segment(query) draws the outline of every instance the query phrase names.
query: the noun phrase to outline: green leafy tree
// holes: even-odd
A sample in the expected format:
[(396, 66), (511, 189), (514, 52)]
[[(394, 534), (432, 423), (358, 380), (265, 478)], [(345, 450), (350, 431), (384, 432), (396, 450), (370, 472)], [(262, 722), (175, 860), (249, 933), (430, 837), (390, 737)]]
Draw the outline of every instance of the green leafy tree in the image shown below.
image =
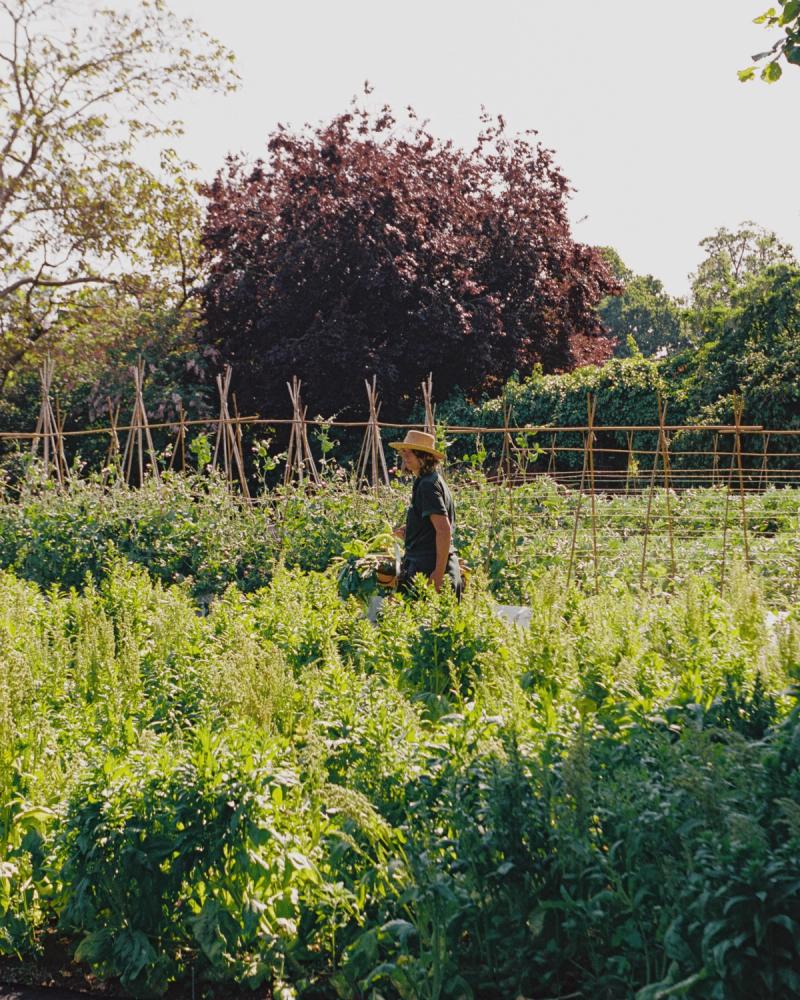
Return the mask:
[(180, 133), (180, 123), (163, 118), (160, 111), (183, 91), (207, 88), (224, 91), (236, 85), (231, 53), (191, 23), (173, 16), (161, 0), (142, 0), (133, 12), (71, 8), (55, 0), (0, 0), (0, 317), (0, 389), (31, 352), (77, 331), (68, 310), (75, 292), (89, 288), (106, 289), (94, 302), (105, 306), (104, 320), (161, 297), (170, 307), (181, 308), (191, 297), (195, 279), (198, 208), (188, 166), (166, 149), (157, 172), (146, 168), (134, 160), (143, 143), (164, 142)]
[[(730, 420), (734, 395), (742, 395), (745, 402), (745, 421), (775, 428), (800, 426), (800, 265), (777, 264), (754, 276), (734, 294), (731, 307), (718, 306), (705, 315), (705, 342), (698, 350), (678, 359), (679, 367), (685, 370), (681, 392), (684, 398), (688, 419)], [(668, 382), (680, 372), (664, 373)]]
[(651, 275), (637, 275), (625, 265), (615, 249), (607, 247), (602, 250), (603, 257), (615, 276), (625, 286), (621, 294), (604, 298), (598, 306), (598, 312), (607, 331), (618, 339), (614, 353), (618, 357), (628, 357), (639, 351), (646, 356), (673, 352), (687, 344), (685, 312), (680, 303), (666, 292), (661, 281)]
[(634, 277), (634, 273), (624, 262), (616, 249), (610, 246), (599, 248), (603, 259), (606, 264), (620, 283), (625, 284)]
[(712, 235), (700, 241), (700, 246), (705, 252), (706, 256), (692, 276), (692, 304), (696, 310), (705, 310), (718, 305), (729, 306), (736, 291), (774, 264), (782, 263), (793, 264), (796, 260), (791, 246), (782, 242), (775, 233), (750, 221), (745, 221), (734, 231), (721, 227)]
[(753, 65), (739, 71), (739, 79), (744, 82), (753, 79), (758, 68), (755, 64), (764, 60), (768, 60), (761, 70), (760, 77), (763, 81), (770, 83), (776, 82), (782, 75), (781, 58), (791, 65), (800, 66), (800, 0), (778, 0), (778, 6), (773, 6), (753, 20), (755, 24), (764, 24), (768, 28), (778, 27), (783, 29), (783, 33), (779, 35), (774, 43), (768, 50), (753, 55)]

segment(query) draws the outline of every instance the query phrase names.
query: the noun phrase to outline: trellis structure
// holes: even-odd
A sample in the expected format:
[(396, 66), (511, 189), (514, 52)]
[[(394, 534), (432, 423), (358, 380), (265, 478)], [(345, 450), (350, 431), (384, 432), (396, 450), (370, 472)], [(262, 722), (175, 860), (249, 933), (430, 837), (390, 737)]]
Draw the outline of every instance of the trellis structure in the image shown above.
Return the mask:
[(304, 485), (307, 479), (310, 484), (320, 485), (320, 476), (309, 444), (307, 430), (308, 424), (306, 417), (307, 408), (303, 405), (301, 395), (301, 382), (295, 375), (290, 383), (286, 382), (292, 404), (293, 412), (286, 463), (284, 481), (286, 485), (294, 481)]
[(136, 366), (130, 368), (134, 384), (134, 405), (122, 460), (122, 471), (125, 479), (131, 483), (134, 469), (138, 472), (138, 481), (141, 485), (149, 472), (156, 481), (160, 481), (158, 462), (144, 401), (143, 393), (145, 365), (141, 357)]
[(63, 424), (59, 415), (54, 410), (51, 398), (51, 392), (54, 369), (54, 362), (48, 357), (39, 368), (41, 388), (41, 397), (40, 408), (35, 431), (31, 443), (31, 454), (37, 456), (40, 442), (42, 446), (42, 460), (44, 476), (49, 478), (52, 472), (58, 482), (63, 483), (68, 477), (68, 466), (63, 447)]
[[(240, 419), (232, 420), (228, 404), (232, 374), (232, 366), (226, 365), (223, 373), (216, 376), (220, 407), (212, 466), (216, 468), (220, 465), (227, 482), (232, 483), (237, 476), (243, 496), (249, 498), (250, 494), (244, 467), (244, 460), (242, 450)], [(185, 427), (182, 423), (179, 433), (179, 439), (182, 447), (185, 436)]]
[(381, 405), (378, 399), (376, 376), (374, 374), (371, 382), (365, 379), (369, 410), (367, 426), (356, 466), (356, 483), (366, 482), (374, 489), (378, 489), (381, 484), (389, 486), (389, 475), (381, 435), (379, 416)]
[[(600, 493), (641, 493), (649, 489), (655, 463), (655, 486), (679, 490), (702, 486), (724, 486), (731, 477), (730, 462), (734, 463), (735, 477), (745, 492), (760, 491), (772, 485), (800, 486), (800, 429), (765, 429), (761, 425), (726, 425), (594, 425), (593, 455), (617, 460), (619, 467), (596, 466), (596, 488)], [(119, 436), (127, 434), (123, 455), (127, 472), (138, 461), (139, 441), (144, 461), (152, 465), (157, 458), (151, 432), (176, 435), (173, 454), (179, 454), (190, 431), (231, 426), (231, 432), (263, 426), (290, 426), (290, 467), (297, 469), (298, 457), (309, 468), (314, 459), (308, 441), (308, 429), (315, 426), (367, 431), (371, 421), (341, 421), (306, 417), (307, 408), (300, 402), (291, 418), (239, 417), (236, 412), (215, 418), (189, 419), (180, 408), (178, 421), (149, 422), (144, 406), (137, 369), (133, 369), (135, 385), (134, 411), (129, 425), (119, 425), (119, 409), (110, 406), (110, 426), (64, 431), (51, 404), (50, 432), (39, 421), (34, 432), (0, 431), (0, 442), (32, 442), (31, 451), (38, 454), (38, 442), (49, 436), (51, 459), (59, 438), (61, 453), (71, 439), (107, 437), (106, 462), (119, 452)], [(509, 421), (502, 426), (446, 426), (448, 437), (501, 437), (502, 464), (508, 478), (511, 469), (516, 484), (543, 476), (576, 490), (586, 486), (586, 472), (573, 459), (584, 453), (587, 426), (513, 425)], [(710, 448), (677, 446), (679, 436), (709, 434)], [(378, 430), (396, 435), (425, 424), (378, 422)], [(529, 437), (546, 437), (546, 445), (532, 448), (514, 443), (514, 436)], [(625, 446), (596, 443), (599, 435), (625, 435)], [(538, 465), (522, 460), (526, 452), (535, 450), (548, 457)], [(637, 434), (654, 438), (654, 446), (636, 444)], [(565, 436), (581, 438), (580, 445), (557, 443)], [(758, 438), (758, 446), (745, 448), (745, 438)], [(319, 483), (319, 471), (303, 474)], [(780, 443), (791, 443), (794, 438), (796, 446), (778, 447)], [(292, 395), (300, 382), (288, 386)], [(665, 454), (669, 464), (664, 468)]]
[[(572, 518), (563, 560), (566, 585), (571, 584), (579, 564), (598, 588), (608, 533), (597, 534), (614, 516), (607, 498), (640, 495), (644, 502), (632, 532), (641, 538), (639, 582), (644, 585), (652, 566), (651, 545), (658, 539), (662, 549), (659, 564), (668, 566), (670, 576), (677, 571), (676, 540), (684, 543), (695, 529), (682, 522), (675, 496), (701, 486), (725, 492), (721, 515), (721, 548), (717, 554), (720, 585), (724, 587), (728, 578), (734, 533), (746, 566), (753, 562), (748, 496), (776, 486), (800, 486), (800, 429), (770, 429), (742, 423), (743, 401), (736, 400), (732, 424), (700, 425), (668, 424), (665, 401), (657, 398), (657, 425), (603, 425), (597, 422), (596, 401), (590, 396), (587, 401), (587, 423), (582, 426), (515, 426), (508, 406), (503, 409), (503, 426), (447, 426), (448, 437), (495, 438), (494, 457), (483, 470), (486, 479), (497, 483), (491, 519), (493, 526), (506, 517), (515, 539), (531, 515), (517, 510), (514, 488), (542, 477), (569, 491)], [(129, 426), (119, 426), (119, 408), (109, 403), (110, 427), (64, 431), (62, 418), (51, 400), (53, 365), (48, 361), (41, 367), (42, 397), (36, 428), (32, 433), (0, 432), (0, 441), (29, 441), (32, 454), (40, 456), (47, 474), (63, 482), (67, 468), (66, 442), (73, 437), (108, 435), (103, 481), (116, 465), (128, 482), (143, 482), (149, 473), (158, 479), (159, 465), (151, 431), (176, 435), (170, 465), (185, 468), (186, 439), (192, 428), (216, 431), (215, 460), (230, 482), (250, 498), (241, 432), (263, 425), (284, 425), (290, 434), (283, 482), (315, 488), (322, 482), (307, 435), (313, 425), (364, 432), (354, 482), (374, 487), (389, 480), (381, 435), (402, 435), (407, 429), (423, 427), (436, 434), (431, 375), (422, 384), (423, 424), (381, 423), (376, 378), (366, 382), (369, 411), (366, 421), (308, 420), (298, 378), (287, 384), (293, 411), (290, 419), (240, 418), (231, 391), (230, 368), (218, 380), (220, 407), (217, 419), (188, 419), (181, 407), (178, 422), (150, 424), (144, 404), (144, 367), (141, 361), (132, 371), (134, 386), (133, 412)], [(120, 435), (127, 433), (124, 449), (120, 455)], [(519, 566), (516, 548), (510, 558)]]
[[(53, 367), (49, 361), (42, 366), (42, 402), (34, 432), (0, 431), (0, 441), (29, 441), (32, 453), (46, 459), (48, 471), (63, 478), (67, 466), (66, 445), (72, 438), (106, 436), (105, 463), (111, 466), (120, 454), (120, 436), (127, 434), (120, 461), (127, 480), (144, 478), (150, 470), (157, 477), (159, 466), (152, 431), (175, 434), (170, 467), (186, 468), (186, 439), (192, 429), (212, 429), (216, 436), (214, 464), (222, 467), (231, 481), (248, 482), (242, 432), (263, 425), (286, 425), (290, 429), (285, 481), (320, 482), (320, 476), (308, 438), (308, 428), (315, 426), (364, 431), (360, 461), (372, 462), (371, 442), (375, 444), (379, 476), (383, 478), (382, 433), (399, 434), (413, 427), (436, 432), (431, 375), (422, 384), (423, 424), (381, 422), (376, 381), (367, 384), (369, 411), (366, 421), (308, 420), (298, 378), (287, 384), (293, 409), (291, 418), (239, 417), (232, 394), (230, 368), (218, 379), (219, 417), (189, 419), (180, 406), (178, 420), (156, 423), (149, 421), (143, 398), (144, 366), (141, 361), (132, 371), (135, 401), (129, 426), (119, 424), (119, 409), (109, 401), (109, 427), (65, 431), (50, 397)], [(701, 486), (737, 485), (739, 493), (762, 490), (771, 485), (800, 485), (800, 429), (771, 429), (741, 423), (742, 408), (739, 402), (733, 424), (699, 425), (666, 424), (666, 406), (658, 399), (659, 423), (651, 425), (591, 425), (595, 491), (632, 494), (660, 488), (678, 490)], [(544, 475), (571, 489), (591, 489), (589, 470), (575, 460), (586, 453), (588, 426), (513, 425), (509, 408), (504, 409), (503, 426), (446, 426), (448, 437), (500, 438), (495, 464), (488, 471), (516, 484)], [(708, 435), (707, 448), (692, 442), (700, 435)], [(376, 477), (370, 473), (360, 479), (373, 485)]]

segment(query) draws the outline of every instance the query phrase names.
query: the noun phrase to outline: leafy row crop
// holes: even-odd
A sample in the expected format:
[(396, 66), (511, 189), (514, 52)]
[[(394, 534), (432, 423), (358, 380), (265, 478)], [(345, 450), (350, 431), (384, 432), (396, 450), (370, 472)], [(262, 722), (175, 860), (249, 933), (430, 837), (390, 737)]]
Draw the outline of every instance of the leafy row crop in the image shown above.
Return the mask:
[[(279, 564), (321, 571), (355, 539), (369, 539), (401, 520), (408, 489), (395, 486), (365, 495), (335, 476), (313, 494), (294, 487), (263, 494), (252, 505), (230, 495), (223, 481), (214, 478), (175, 476), (160, 484), (150, 481), (141, 488), (76, 481), (66, 490), (34, 483), (0, 499), (0, 565), (42, 586), (82, 587), (87, 577), (99, 583), (117, 556), (146, 567), (152, 577), (168, 584), (179, 583), (205, 604), (232, 584), (250, 593), (269, 582)], [(696, 573), (707, 574), (720, 585), (733, 560), (747, 556), (753, 569), (764, 578), (771, 592), (785, 600), (796, 596), (799, 570), (800, 491), (774, 488), (745, 498), (744, 512), (739, 498), (720, 487), (677, 494), (656, 491), (651, 505), (644, 495), (602, 495), (596, 498), (594, 519), (589, 499), (543, 479), (509, 489), (491, 482), (477, 471), (452, 478), (458, 509), (456, 539), (460, 552), (474, 569), (484, 573), (490, 589), (502, 603), (525, 603), (530, 582), (557, 571), (567, 578), (575, 533), (572, 579), (594, 588), (596, 577), (612, 577), (637, 588), (642, 576), (648, 588), (666, 591)]]
[[(34, 956), (50, 932), (71, 939), (78, 959), (136, 996), (160, 995), (171, 983), (236, 983), (282, 997), (413, 998), (599, 996), (789, 997), (799, 990), (800, 720), (794, 690), (800, 671), (800, 613), (778, 608), (781, 591), (735, 564), (722, 595), (709, 575), (676, 580), (668, 597), (630, 588), (619, 575), (605, 575), (595, 595), (546, 567), (525, 582), (533, 620), (525, 633), (496, 618), (486, 577), (478, 572), (463, 603), (424, 588), (417, 601), (391, 601), (373, 627), (356, 600), (340, 601), (334, 574), (271, 563), (266, 585), (249, 593), (229, 585), (203, 614), (185, 587), (166, 585), (115, 555), (104, 560), (80, 592), (38, 587), (6, 572), (0, 583), (0, 954)], [(379, 506), (364, 499), (362, 536)], [(306, 534), (333, 528), (310, 517)]]

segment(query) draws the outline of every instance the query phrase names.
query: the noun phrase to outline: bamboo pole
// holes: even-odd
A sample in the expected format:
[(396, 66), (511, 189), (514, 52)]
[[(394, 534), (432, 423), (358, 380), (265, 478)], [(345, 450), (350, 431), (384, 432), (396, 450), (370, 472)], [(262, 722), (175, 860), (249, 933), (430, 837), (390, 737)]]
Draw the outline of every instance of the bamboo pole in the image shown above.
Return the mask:
[(500, 459), (500, 470), (505, 469), (505, 476), (507, 480), (510, 477), (511, 465), (511, 439), (509, 427), (510, 417), (510, 408), (504, 400), (503, 407), (503, 441)]
[(121, 469), (119, 436), (117, 430), (117, 425), (121, 408), (121, 403), (114, 407), (110, 395), (107, 399), (111, 428), (111, 432), (109, 436), (109, 445), (107, 451), (105, 468), (103, 470), (101, 481), (105, 484), (113, 467), (118, 473)]
[(424, 409), (424, 431), (435, 436), (436, 431), (435, 424), (435, 408), (432, 402), (433, 386), (432, 371), (422, 383), (422, 389)]
[(61, 411), (58, 396), (56, 396), (57, 420), (57, 443), (59, 459), (62, 466), (64, 480), (68, 480), (70, 476), (69, 468), (65, 452), (64, 443), (64, 430), (65, 414)]
[(660, 446), (662, 451), (664, 483), (668, 534), (672, 576), (676, 576), (676, 564), (674, 548), (674, 540), (670, 493), (671, 488), (669, 450), (670, 440), (665, 429), (665, 422), (667, 406), (659, 393), (657, 398), (659, 421)]
[(211, 462), (212, 468), (217, 468), (221, 457), (222, 461), (222, 470), (226, 479), (230, 482), (231, 476), (231, 468), (228, 451), (228, 442), (226, 420), (228, 414), (227, 401), (232, 373), (231, 367), (226, 364), (222, 374), (215, 375), (215, 382), (218, 390), (219, 404), (219, 415), (216, 423), (215, 444)]
[(235, 419), (235, 429), (233, 445), (234, 452), (242, 493), (249, 501), (250, 494), (245, 471), (243, 444), (243, 438), (239, 416), (238, 405), (235, 392), (233, 395), (233, 402)]
[(634, 456), (633, 445), (633, 432), (627, 432), (627, 446), (626, 463), (625, 486), (625, 495), (628, 496), (630, 483), (631, 471), (633, 467)]
[[(750, 568), (750, 557), (748, 533), (747, 516), (744, 482), (741, 443), (741, 436), (738, 428), (735, 437), (735, 448), (736, 448), (741, 509), (741, 519), (742, 531), (745, 554), (745, 565)], [(743, 398), (739, 397), (734, 404), (734, 415), (737, 428), (740, 424), (744, 406)]]
[(510, 427), (511, 411), (508, 405), (504, 403), (503, 414), (505, 431), (504, 438), (504, 449), (507, 465), (507, 474), (505, 480), (508, 491), (510, 526), (512, 534), (512, 552), (515, 568), (519, 568), (519, 555), (517, 551), (517, 539), (516, 522), (513, 495), (513, 484), (511, 474), (511, 463), (512, 459), (511, 448), (511, 438)]
[(768, 450), (770, 437), (770, 432), (762, 432), (763, 450), (763, 455), (762, 464), (759, 477), (759, 489), (767, 489), (769, 485), (768, 460), (769, 454)]
[(735, 459), (735, 453), (732, 448), (730, 455), (730, 464), (726, 492), (723, 520), (723, 533), (721, 557), (720, 584), (720, 593), (722, 594), (724, 587), (726, 567), (727, 547), (731, 488)]
[(489, 536), (485, 565), (487, 576), (490, 574), (491, 561), (494, 545), (498, 532), (498, 522), (497, 513), (499, 497), (501, 487), (499, 480), (494, 483), (492, 510), (490, 521)]
[(643, 541), (642, 557), (640, 569), (640, 587), (643, 587), (645, 571), (650, 527), (656, 475), (661, 444), (661, 433), (662, 427), (660, 424), (659, 429), (658, 445), (653, 459), (648, 494)]
[[(597, 544), (597, 522), (594, 453), (594, 432), (590, 429), (587, 435), (588, 447), (588, 460), (590, 484), (591, 507), (592, 547), (593, 555), (595, 588), (595, 594), (599, 594), (599, 564)], [(593, 426), (596, 406), (596, 400), (592, 393), (587, 393), (587, 408), (588, 424), (590, 428)]]
[(719, 455), (718, 451), (719, 433), (714, 433), (712, 439), (713, 443), (712, 480), (712, 485), (719, 485)]
[(170, 457), (169, 467), (171, 471), (176, 466), (179, 454), (181, 459), (181, 465), (180, 470), (183, 474), (186, 470), (185, 453), (185, 438), (186, 434), (185, 415), (182, 400), (178, 400), (178, 429), (174, 448)]
[(578, 492), (576, 508), (571, 541), (565, 592), (569, 591), (574, 561), (578, 528), (581, 510), (585, 478), (588, 466), (588, 444), (587, 435), (584, 434), (583, 464)]

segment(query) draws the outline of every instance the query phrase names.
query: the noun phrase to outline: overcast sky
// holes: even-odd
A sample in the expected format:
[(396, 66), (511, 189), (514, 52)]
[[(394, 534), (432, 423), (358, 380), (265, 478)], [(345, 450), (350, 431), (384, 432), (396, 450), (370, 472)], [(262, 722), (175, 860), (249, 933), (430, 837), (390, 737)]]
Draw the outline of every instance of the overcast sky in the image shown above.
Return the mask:
[(478, 3), (467, 0), (405, 0), (388, 4), (379, 0), (167, 0), (177, 15), (188, 16), (235, 51), (242, 85), (238, 93), (225, 97), (192, 96), (177, 107), (187, 129), (178, 149), (210, 178), (231, 150), (255, 158), (264, 153), (266, 137), (279, 121), (293, 126), (328, 119), (345, 108), (367, 78), (374, 87), (373, 101), (401, 109), (410, 103), (438, 136), (469, 146), (476, 136), (481, 105), (504, 116), (512, 130), (535, 128), (577, 190), (570, 207), (575, 236), (583, 242), (614, 246), (633, 271), (657, 275), (674, 295), (688, 291), (688, 276), (702, 257), (697, 242), (720, 226), (734, 227), (747, 218), (771, 229), (800, 251), (800, 68), (789, 67), (777, 84), (739, 83), (735, 72), (749, 63), (749, 54), (767, 48), (776, 34), (751, 23), (769, 4), (764, 0), (561, 0), (500, 0)]

